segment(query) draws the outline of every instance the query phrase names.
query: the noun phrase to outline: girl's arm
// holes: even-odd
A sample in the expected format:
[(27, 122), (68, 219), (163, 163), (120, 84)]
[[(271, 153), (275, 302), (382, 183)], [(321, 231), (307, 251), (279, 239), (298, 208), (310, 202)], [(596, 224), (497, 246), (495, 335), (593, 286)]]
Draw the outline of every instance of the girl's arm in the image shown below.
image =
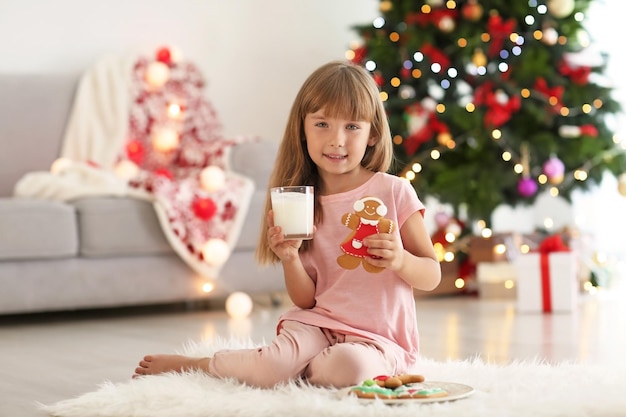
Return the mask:
[(315, 285), (313, 281), (306, 272), (298, 256), (298, 258), (286, 261), (282, 261), (285, 283), (288, 295), (294, 304), (299, 307), (304, 309), (308, 309), (315, 306)]
[(278, 257), (281, 261), (283, 269), (285, 283), (288, 295), (294, 304), (299, 307), (305, 309), (312, 308), (315, 304), (315, 283), (307, 273), (302, 264), (299, 255), (299, 249), (303, 240), (285, 240), (281, 228), (274, 225), (273, 216), (273, 211), (268, 211), (268, 223), (269, 225), (267, 233), (268, 243), (271, 249)]
[(439, 285), (441, 278), (441, 269), (435, 253), (431, 238), (426, 229), (422, 214), (416, 211), (405, 222), (400, 230), (400, 235), (383, 233), (372, 235), (364, 239), (364, 244), (368, 246), (369, 255), (377, 256), (381, 259), (370, 258), (366, 260), (373, 265), (387, 268), (396, 272), (399, 276), (413, 287), (420, 290), (431, 291)]

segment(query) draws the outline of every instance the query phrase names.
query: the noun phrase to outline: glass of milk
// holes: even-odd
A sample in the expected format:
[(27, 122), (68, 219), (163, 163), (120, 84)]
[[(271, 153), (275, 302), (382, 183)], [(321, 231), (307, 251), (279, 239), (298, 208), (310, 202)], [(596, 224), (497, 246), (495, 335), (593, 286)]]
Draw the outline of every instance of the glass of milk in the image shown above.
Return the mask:
[(272, 209), (274, 213), (274, 224), (281, 227), (285, 239), (300, 239), (305, 240), (313, 238), (314, 212), (314, 186), (280, 186), (271, 189), (271, 199)]

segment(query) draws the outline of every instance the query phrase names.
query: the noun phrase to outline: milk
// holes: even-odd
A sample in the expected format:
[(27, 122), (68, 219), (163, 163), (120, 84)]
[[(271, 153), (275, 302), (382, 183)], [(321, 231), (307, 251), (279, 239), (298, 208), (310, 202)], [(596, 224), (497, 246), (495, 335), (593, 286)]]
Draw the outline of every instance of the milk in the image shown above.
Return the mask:
[(271, 190), (271, 196), (272, 208), (274, 212), (274, 224), (280, 226), (286, 239), (313, 239), (313, 226), (314, 200), (313, 187), (309, 186), (297, 186), (295, 187), (276, 187)]

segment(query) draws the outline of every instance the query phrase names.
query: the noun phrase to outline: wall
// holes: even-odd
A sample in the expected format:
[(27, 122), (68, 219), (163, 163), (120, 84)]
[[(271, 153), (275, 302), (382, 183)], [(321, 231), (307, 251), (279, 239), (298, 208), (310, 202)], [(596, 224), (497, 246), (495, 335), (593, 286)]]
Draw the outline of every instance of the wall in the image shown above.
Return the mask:
[(150, 51), (163, 44), (174, 45), (201, 68), (209, 83), (207, 93), (223, 119), (225, 135), (256, 134), (272, 139), (280, 140), (291, 103), (300, 84), (313, 69), (328, 60), (342, 58), (351, 41), (356, 40), (356, 33), (349, 29), (351, 25), (366, 23), (378, 15), (378, 0), (317, 0), (313, 1), (271, 0), (106, 0), (1, 0), (0, 5), (0, 73), (15, 72), (65, 72), (80, 73), (106, 53), (123, 53), (135, 51)]

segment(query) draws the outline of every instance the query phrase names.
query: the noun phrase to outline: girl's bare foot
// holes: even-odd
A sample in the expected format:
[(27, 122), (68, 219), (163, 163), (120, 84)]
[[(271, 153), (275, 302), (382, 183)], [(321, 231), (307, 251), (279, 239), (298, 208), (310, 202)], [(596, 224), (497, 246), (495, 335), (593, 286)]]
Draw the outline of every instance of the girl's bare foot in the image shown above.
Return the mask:
[(139, 362), (139, 366), (135, 370), (134, 378), (145, 375), (151, 375), (169, 372), (178, 372), (199, 370), (208, 372), (209, 358), (203, 358), (191, 357), (180, 355), (147, 355)]

